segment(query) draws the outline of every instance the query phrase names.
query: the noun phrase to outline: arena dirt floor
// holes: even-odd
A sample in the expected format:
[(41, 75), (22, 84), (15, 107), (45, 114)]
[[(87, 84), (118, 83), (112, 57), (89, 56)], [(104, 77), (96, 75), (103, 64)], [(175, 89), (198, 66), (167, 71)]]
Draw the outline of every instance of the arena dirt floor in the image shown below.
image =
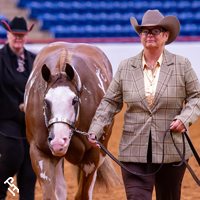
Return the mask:
[[(200, 200), (200, 188), (194, 180), (188, 170), (187, 170), (183, 180), (181, 200)], [(109, 143), (108, 150), (115, 156), (117, 156), (118, 151), (118, 147), (121, 133), (121, 129), (123, 124), (123, 114), (125, 110), (125, 107), (116, 117), (112, 135), (110, 140)], [(112, 188), (109, 192), (101, 191), (94, 191), (93, 198), (93, 200), (125, 200), (126, 198), (125, 191), (123, 186), (117, 186)], [(69, 163), (65, 162), (65, 178), (67, 183), (67, 187), (68, 195), (67, 200), (73, 200), (77, 189), (76, 181), (71, 172), (71, 167)], [(190, 128), (190, 133), (191, 139), (199, 155), (200, 155), (200, 117)], [(189, 161), (189, 163), (192, 168), (199, 178), (200, 178), (200, 168), (194, 158), (193, 156)], [(36, 186), (35, 195), (35, 200), (42, 200), (42, 194), (41, 189), (38, 182), (37, 182)], [(14, 197), (8, 190), (8, 195), (6, 199), (7, 200), (17, 200), (19, 199), (18, 194)], [(118, 167), (114, 162), (114, 165), (117, 171), (121, 174), (120, 171), (120, 167)], [(156, 200), (155, 193), (154, 191), (153, 195), (152, 200)]]

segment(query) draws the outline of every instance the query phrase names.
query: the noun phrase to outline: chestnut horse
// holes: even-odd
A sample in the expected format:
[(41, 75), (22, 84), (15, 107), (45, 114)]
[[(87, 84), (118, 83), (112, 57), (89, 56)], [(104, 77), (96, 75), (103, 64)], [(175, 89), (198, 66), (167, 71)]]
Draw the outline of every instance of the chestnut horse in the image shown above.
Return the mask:
[[(24, 106), (27, 131), (27, 136), (30, 146), (30, 154), (33, 168), (36, 174), (42, 189), (43, 196), (43, 200), (66, 200), (67, 196), (66, 182), (64, 178), (64, 158), (70, 163), (77, 167), (78, 190), (74, 200), (92, 200), (92, 193), (95, 182), (104, 183), (108, 188), (110, 184), (120, 184), (120, 179), (114, 169), (110, 160), (101, 149), (93, 148), (88, 141), (86, 135), (80, 133), (88, 131), (92, 119), (98, 106), (108, 87), (112, 78), (112, 67), (107, 57), (100, 49), (95, 46), (87, 44), (74, 44), (61, 42), (57, 42), (45, 46), (38, 54), (33, 65), (33, 69), (26, 86)], [(113, 123), (104, 128), (104, 133), (100, 141), (106, 148), (112, 129)]]

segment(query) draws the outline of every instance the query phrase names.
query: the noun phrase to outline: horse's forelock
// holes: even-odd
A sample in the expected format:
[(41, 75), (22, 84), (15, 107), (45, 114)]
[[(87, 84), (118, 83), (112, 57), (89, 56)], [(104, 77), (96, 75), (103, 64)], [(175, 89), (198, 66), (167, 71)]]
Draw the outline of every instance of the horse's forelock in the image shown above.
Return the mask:
[[(73, 54), (74, 53), (70, 51), (65, 49), (66, 48), (63, 48), (60, 58), (60, 72), (61, 72), (65, 71), (66, 63), (70, 64), (72, 59)], [(77, 80), (77, 84), (79, 91), (81, 88), (81, 82), (80, 77), (76, 70), (74, 66), (72, 66), (73, 70), (74, 70), (75, 76)]]
[(65, 64), (67, 60), (67, 52), (65, 48), (63, 48), (62, 52), (59, 59), (59, 71), (62, 72), (63, 72), (65, 68)]
[[(72, 55), (73, 57), (73, 52), (70, 51), (65, 49), (66, 48), (61, 48), (63, 49), (59, 49), (59, 53), (57, 50), (56, 52), (60, 54), (60, 57), (58, 59), (57, 64), (52, 70), (51, 68), (51, 73), (53, 76), (58, 74), (59, 73), (64, 74), (64, 73), (66, 74), (65, 70), (67, 62), (69, 64), (70, 64), (74, 71), (75, 77), (73, 81), (76, 82), (77, 85), (79, 90), (81, 89), (82, 85), (80, 77), (77, 71), (74, 66), (71, 65)], [(51, 57), (54, 56), (55, 58), (55, 55), (50, 55), (47, 57)]]
[(66, 63), (69, 63), (70, 65), (73, 53), (71, 51), (67, 50), (64, 48), (63, 49), (60, 56), (59, 61), (59, 72), (61, 72), (65, 71)]
[[(56, 66), (55, 65), (51, 71), (52, 75), (57, 74), (55, 73), (60, 73), (65, 72), (66, 64), (66, 63), (70, 64), (71, 62), (72, 57), (73, 53), (73, 52), (70, 51), (65, 49), (66, 48), (61, 48), (63, 49), (58, 49), (60, 50), (56, 52), (60, 55), (57, 59), (58, 59)], [(55, 56), (54, 52), (52, 56), (52, 54), (48, 56), (51, 57), (55, 57)]]

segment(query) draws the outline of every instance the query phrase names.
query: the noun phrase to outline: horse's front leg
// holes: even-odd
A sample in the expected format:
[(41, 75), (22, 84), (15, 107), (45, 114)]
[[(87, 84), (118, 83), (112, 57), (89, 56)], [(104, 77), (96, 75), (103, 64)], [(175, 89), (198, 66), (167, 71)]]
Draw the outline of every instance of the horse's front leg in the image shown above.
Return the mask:
[(64, 158), (62, 158), (57, 165), (55, 170), (56, 182), (55, 190), (55, 194), (58, 200), (66, 200), (67, 198), (67, 189), (66, 182), (64, 176)]
[(33, 168), (37, 176), (39, 182), (42, 189), (43, 196), (43, 200), (58, 200), (58, 197), (57, 199), (55, 191), (56, 185), (56, 180), (55, 173), (56, 165), (57, 165), (59, 161), (58, 158), (55, 157), (50, 155), (51, 156), (48, 156), (45, 154), (36, 146), (34, 141), (30, 143), (30, 154)]
[(75, 197), (75, 200), (92, 200), (92, 196), (93, 190), (97, 175), (97, 170), (99, 166), (99, 149), (97, 149), (91, 148), (84, 156), (83, 160), (81, 164), (80, 169), (78, 191)]

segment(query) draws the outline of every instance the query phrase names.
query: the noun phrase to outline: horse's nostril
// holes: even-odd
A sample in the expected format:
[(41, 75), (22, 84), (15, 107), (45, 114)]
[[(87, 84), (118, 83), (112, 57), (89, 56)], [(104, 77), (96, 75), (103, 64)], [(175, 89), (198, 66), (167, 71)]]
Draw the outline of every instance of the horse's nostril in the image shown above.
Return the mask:
[(53, 139), (49, 136), (47, 140), (48, 143), (51, 147), (51, 142)]
[(63, 149), (64, 148), (60, 148), (59, 151), (62, 151)]
[(50, 138), (49, 137), (47, 141), (49, 146), (51, 146), (51, 143), (52, 139)]
[(50, 149), (51, 149), (52, 152), (54, 152), (54, 150), (51, 144), (52, 138), (50, 137), (48, 137), (47, 141)]

